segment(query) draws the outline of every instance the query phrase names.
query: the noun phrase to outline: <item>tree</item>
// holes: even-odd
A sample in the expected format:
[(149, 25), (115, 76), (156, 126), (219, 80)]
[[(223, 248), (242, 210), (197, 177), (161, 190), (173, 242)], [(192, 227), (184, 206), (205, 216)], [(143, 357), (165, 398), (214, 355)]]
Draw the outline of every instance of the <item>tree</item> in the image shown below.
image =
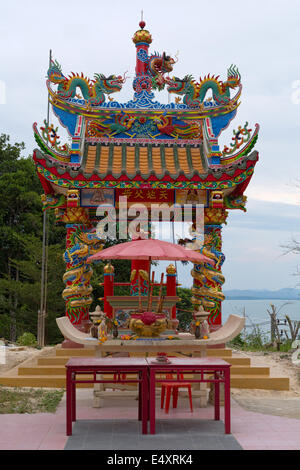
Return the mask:
[[(300, 255), (300, 242), (293, 238), (288, 244), (280, 246), (285, 250), (285, 253), (283, 254), (288, 254), (292, 253), (293, 254)], [(294, 275), (300, 275), (300, 268), (298, 267), (296, 273), (295, 271)]]
[[(10, 144), (8, 135), (0, 135), (0, 191), (3, 196), (0, 200), (0, 267), (2, 275), (0, 281), (0, 336), (4, 336), (12, 341), (16, 341), (17, 336), (26, 331), (36, 334), (37, 314), (39, 305), (41, 269), (42, 235), (42, 205), (40, 196), (43, 190), (36, 172), (34, 163), (30, 157), (26, 158), (20, 155), (24, 148), (24, 144)], [(55, 226), (54, 215), (50, 214), (49, 246), (48, 281), (48, 321), (50, 337), (52, 341), (52, 323), (51, 319), (64, 305), (60, 295), (63, 287), (62, 277), (64, 270), (62, 255), (64, 247), (64, 236), (61, 227)]]
[(14, 290), (13, 286), (20, 281), (20, 273), (18, 265), (11, 260), (21, 260), (25, 256), (24, 247), (24, 241), (29, 237), (38, 240), (41, 229), (41, 201), (36, 189), (40, 186), (32, 160), (28, 158), (21, 157), (21, 153), (24, 148), (24, 143), (10, 145), (8, 136), (0, 135), (0, 192), (3, 196), (0, 200), (0, 263), (2, 276), (1, 283), (2, 288), (0, 292), (2, 308), (6, 307), (4, 314), (9, 315), (10, 323), (10, 337), (12, 341), (16, 341), (17, 327), (17, 313), (19, 306), (19, 289)]
[(192, 296), (191, 289), (177, 287), (177, 295), (181, 300), (177, 304), (177, 318), (179, 321), (178, 327), (186, 332), (192, 320), (193, 305), (191, 300)]
[[(282, 342), (280, 333), (278, 325), (280, 324), (280, 320), (278, 315), (282, 307), (289, 304), (289, 302), (282, 304), (280, 308), (274, 307), (276, 306), (270, 303), (271, 311), (267, 309), (270, 316), (271, 322), (271, 341), (276, 344), (278, 348), (280, 343)], [(285, 329), (284, 331), (287, 341), (293, 342), (297, 338), (300, 327), (300, 321), (292, 321), (289, 316), (289, 315), (285, 314), (284, 324), (288, 324), (290, 332), (290, 337)]]

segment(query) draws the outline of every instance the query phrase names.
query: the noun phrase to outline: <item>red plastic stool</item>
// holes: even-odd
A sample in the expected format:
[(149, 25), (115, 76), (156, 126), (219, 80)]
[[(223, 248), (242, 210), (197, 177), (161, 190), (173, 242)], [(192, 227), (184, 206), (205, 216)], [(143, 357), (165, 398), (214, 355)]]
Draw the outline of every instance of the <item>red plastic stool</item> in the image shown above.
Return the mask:
[[(173, 408), (177, 408), (178, 398), (178, 392), (180, 388), (187, 388), (189, 396), (189, 400), (191, 412), (193, 412), (191, 385), (189, 382), (177, 382), (161, 382), (161, 408), (164, 408), (164, 400), (166, 395), (165, 412), (167, 413), (169, 412), (170, 402), (172, 391), (173, 393)], [(173, 379), (173, 374), (166, 374), (166, 379)], [(183, 374), (180, 374), (180, 378), (183, 379)]]
[[(122, 380), (126, 380), (126, 374), (120, 374), (120, 376)], [(115, 372), (113, 378), (115, 380), (117, 379), (117, 375)], [(113, 388), (113, 392), (115, 389), (116, 388)], [(122, 383), (121, 381), (120, 383)]]

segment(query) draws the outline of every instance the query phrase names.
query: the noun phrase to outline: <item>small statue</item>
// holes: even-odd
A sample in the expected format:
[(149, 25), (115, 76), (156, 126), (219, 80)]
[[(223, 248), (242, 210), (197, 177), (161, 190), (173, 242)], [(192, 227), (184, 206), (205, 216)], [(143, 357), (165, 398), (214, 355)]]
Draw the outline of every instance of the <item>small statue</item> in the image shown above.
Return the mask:
[(101, 342), (103, 342), (107, 340), (108, 335), (106, 321), (106, 316), (102, 311), (102, 313), (98, 329), (98, 340)]
[(101, 309), (99, 305), (97, 305), (94, 312), (90, 312), (89, 314), (93, 322), (94, 323), (98, 322), (104, 313)]
[(200, 322), (198, 321), (196, 322), (195, 323), (195, 332), (194, 332), (196, 340), (197, 338), (198, 340), (201, 336)]
[(191, 330), (194, 334), (197, 339), (208, 339), (209, 337), (209, 325), (207, 319), (209, 315), (209, 312), (204, 311), (203, 307), (201, 304), (198, 308), (198, 310), (194, 312), (193, 316), (194, 320), (191, 325)]
[(116, 319), (113, 322), (112, 332), (113, 338), (117, 338), (118, 336), (118, 323)]
[(99, 324), (104, 314), (99, 305), (97, 305), (94, 312), (90, 312), (90, 316), (93, 323), (90, 329), (90, 333), (92, 337), (97, 338), (98, 338), (98, 330)]
[(200, 328), (200, 337), (203, 339), (208, 339), (209, 337), (209, 325), (206, 319), (201, 323)]

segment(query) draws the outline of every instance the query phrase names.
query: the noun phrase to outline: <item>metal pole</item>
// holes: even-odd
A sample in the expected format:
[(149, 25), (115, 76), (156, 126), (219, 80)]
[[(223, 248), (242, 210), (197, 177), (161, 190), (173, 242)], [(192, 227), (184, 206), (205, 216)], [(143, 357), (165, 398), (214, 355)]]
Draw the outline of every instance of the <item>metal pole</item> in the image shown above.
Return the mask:
[[(47, 294), (47, 281), (48, 249), (48, 218), (47, 209), (43, 213), (43, 230), (42, 253), (42, 261), (41, 284), (41, 288), (40, 309), (38, 315), (38, 324), (37, 339), (39, 347), (44, 347), (45, 343), (45, 318), (46, 314)], [(48, 92), (47, 115), (47, 126), (49, 126), (49, 117), (50, 111), (49, 98), (49, 94)], [(50, 49), (49, 54), (49, 66), (50, 68), (52, 57), (52, 52)]]
[(46, 236), (46, 211), (44, 211), (43, 214), (43, 231), (42, 254), (42, 259), (41, 282), (41, 291), (40, 308), (38, 322), (38, 343), (39, 347), (44, 347), (44, 320), (43, 322), (44, 314), (44, 304), (45, 282), (45, 256), (46, 242), (45, 244)]
[(42, 335), (43, 337), (43, 347), (45, 344), (45, 322), (47, 314), (47, 293), (48, 271), (48, 246), (49, 224), (49, 215), (47, 211), (45, 211), (46, 215), (45, 222), (46, 227), (45, 228), (45, 251), (44, 280), (44, 296), (43, 301), (44, 299), (43, 316), (43, 323), (42, 321), (43, 329)]

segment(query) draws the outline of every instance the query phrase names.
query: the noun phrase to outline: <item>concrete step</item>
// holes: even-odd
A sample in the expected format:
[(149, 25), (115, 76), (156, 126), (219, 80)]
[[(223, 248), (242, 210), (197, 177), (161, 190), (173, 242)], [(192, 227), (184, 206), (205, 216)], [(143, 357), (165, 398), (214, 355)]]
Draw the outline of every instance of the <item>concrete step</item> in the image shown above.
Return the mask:
[[(282, 378), (272, 377), (265, 375), (233, 375), (231, 378), (231, 387), (234, 388), (253, 389), (276, 390), (289, 390), (289, 378)], [(59, 388), (65, 388), (65, 377), (62, 375), (49, 375), (45, 376), (39, 375), (19, 375), (17, 376), (12, 376), (0, 377), (0, 385), (12, 387), (36, 387)], [(81, 388), (89, 388), (93, 386), (90, 384), (78, 384), (77, 386)]]
[[(37, 363), (38, 365), (42, 366), (46, 366), (65, 365), (69, 359), (69, 357), (67, 356), (54, 356), (52, 357), (44, 357), (38, 358)], [(241, 357), (232, 357), (227, 356), (221, 358), (225, 360), (229, 363), (233, 365), (250, 366), (251, 362), (251, 358)]]
[(271, 390), (286, 391), (290, 390), (289, 381), (289, 377), (273, 377), (261, 375), (233, 375), (231, 378), (231, 388), (248, 389), (258, 389)]
[(232, 350), (230, 349), (225, 348), (223, 349), (206, 349), (207, 355), (207, 356), (220, 357), (218, 358), (222, 357), (226, 360), (225, 358), (228, 358), (232, 356)]
[(95, 352), (94, 349), (82, 348), (57, 348), (55, 352), (56, 352), (56, 356), (78, 357), (88, 357), (95, 356)]
[[(29, 362), (18, 367), (18, 373), (13, 371), (5, 376), (0, 377), (0, 385), (12, 386), (60, 388), (65, 386), (65, 365), (70, 357), (95, 357), (95, 352), (93, 348), (63, 349), (59, 347), (55, 349), (55, 355), (51, 356), (40, 356), (35, 363)], [(253, 389), (282, 390), (289, 390), (289, 378), (270, 377), (270, 371), (269, 367), (252, 367), (250, 358), (242, 357), (232, 357), (232, 350), (225, 348), (207, 349), (207, 355), (209, 356), (222, 358), (232, 364), (231, 371), (231, 385), (236, 388)], [(79, 384), (80, 387), (90, 387), (90, 384)], [(177, 356), (182, 357), (182, 354), (173, 353)], [(142, 354), (134, 354), (134, 356), (142, 356)]]
[[(61, 375), (55, 376), (56, 375), (48, 376), (50, 375), (45, 376), (39, 375), (41, 376), (35, 375), (26, 375), (22, 376), (12, 376), (0, 377), (0, 385), (11, 387), (24, 387), (59, 388), (66, 388), (65, 377)], [(78, 384), (77, 386), (81, 388), (85, 388), (90, 387), (90, 384)]]
[[(56, 348), (56, 356), (78, 357), (82, 356), (87, 357), (94, 356), (95, 354), (94, 349), (82, 348), (75, 349), (69, 348)], [(232, 349), (222, 348), (224, 349), (218, 348), (220, 349), (207, 349), (207, 356), (220, 357), (232, 357)], [(138, 357), (144, 357), (144, 353), (140, 353), (132, 353), (131, 356)], [(152, 354), (149, 354), (149, 356), (156, 356), (156, 352)], [(171, 355), (175, 355), (175, 353)]]
[[(43, 375), (41, 376), (50, 375), (48, 376), (56, 375), (56, 376), (60, 375), (64, 376), (66, 372), (66, 369), (64, 365), (38, 365), (36, 366), (20, 366), (18, 369), (18, 375)], [(269, 367), (253, 367), (249, 366), (233, 365), (231, 368), (231, 375), (239, 375), (239, 376), (243, 374), (248, 375), (269, 375)]]

